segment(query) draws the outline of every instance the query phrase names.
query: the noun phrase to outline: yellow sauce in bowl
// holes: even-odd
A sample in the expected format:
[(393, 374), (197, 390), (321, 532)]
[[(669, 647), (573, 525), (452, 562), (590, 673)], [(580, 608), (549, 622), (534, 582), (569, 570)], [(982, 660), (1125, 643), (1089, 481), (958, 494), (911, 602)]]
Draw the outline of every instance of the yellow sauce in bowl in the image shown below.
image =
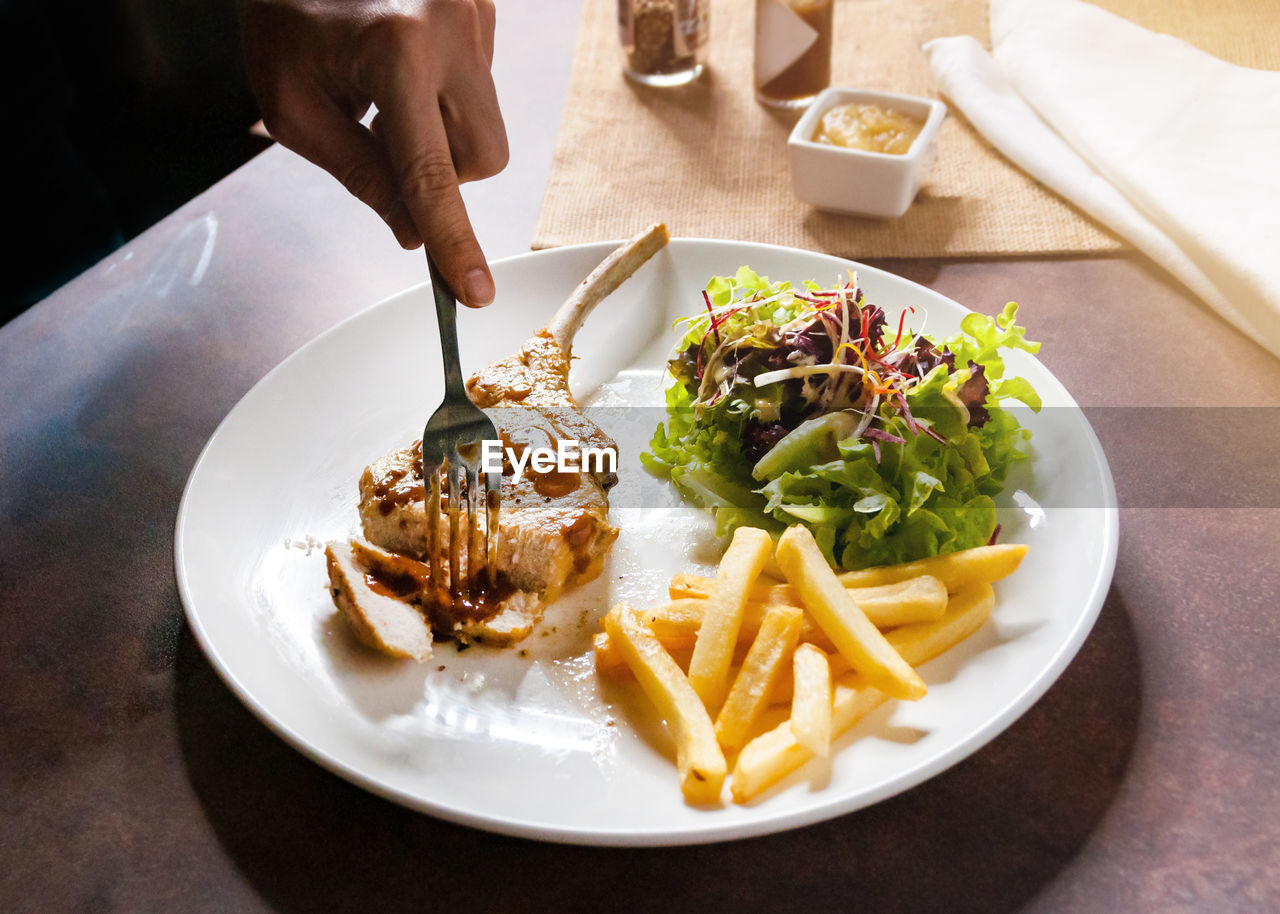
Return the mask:
[(818, 143), (882, 153), (905, 155), (924, 126), (924, 121), (898, 111), (871, 104), (852, 103), (836, 106), (823, 113), (812, 140)]

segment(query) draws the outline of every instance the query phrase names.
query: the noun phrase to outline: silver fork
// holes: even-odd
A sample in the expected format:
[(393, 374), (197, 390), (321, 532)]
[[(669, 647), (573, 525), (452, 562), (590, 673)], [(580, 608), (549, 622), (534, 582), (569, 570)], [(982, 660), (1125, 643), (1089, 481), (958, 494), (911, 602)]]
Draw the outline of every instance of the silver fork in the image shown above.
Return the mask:
[[(491, 419), (473, 403), (467, 395), (460, 367), (456, 323), (456, 298), (428, 254), (427, 259), (439, 325), (446, 395), (425, 426), (422, 441), (422, 465), (426, 495), (427, 543), (430, 574), (438, 599), (444, 594), (451, 605), (482, 601), (485, 588), (479, 587), (477, 555), (482, 556), (490, 589), (496, 580), (501, 473), (481, 473), (481, 441), (499, 439), (499, 433)], [(440, 530), (441, 474), (447, 481), (447, 514), (449, 529), (449, 571), (447, 591), (442, 587)], [(466, 496), (466, 527), (460, 530), (462, 489)], [(460, 567), (464, 536), (466, 541), (466, 567)]]

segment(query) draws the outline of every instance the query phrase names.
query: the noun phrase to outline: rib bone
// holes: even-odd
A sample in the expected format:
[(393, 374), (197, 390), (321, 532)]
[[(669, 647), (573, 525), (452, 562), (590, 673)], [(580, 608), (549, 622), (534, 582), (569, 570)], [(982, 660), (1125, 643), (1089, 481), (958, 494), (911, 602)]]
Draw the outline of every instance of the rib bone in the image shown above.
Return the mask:
[(587, 317), (599, 302), (613, 291), (669, 241), (669, 234), (665, 225), (658, 222), (618, 248), (596, 267), (557, 311), (545, 329), (566, 354), (571, 354), (574, 337)]

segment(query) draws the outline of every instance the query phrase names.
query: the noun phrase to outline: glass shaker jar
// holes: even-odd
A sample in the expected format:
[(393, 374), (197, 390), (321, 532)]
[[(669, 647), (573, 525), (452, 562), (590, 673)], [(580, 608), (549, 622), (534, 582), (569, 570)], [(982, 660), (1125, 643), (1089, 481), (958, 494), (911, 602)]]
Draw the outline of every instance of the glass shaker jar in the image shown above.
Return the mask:
[(754, 83), (757, 100), (766, 105), (783, 108), (799, 108), (807, 106), (820, 91), (829, 85), (833, 26), (833, 0), (756, 0)]
[(707, 0), (618, 0), (618, 21), (624, 60), (624, 72), (630, 79), (646, 85), (671, 86), (687, 83), (698, 77), (704, 69), (703, 59), (708, 27)]

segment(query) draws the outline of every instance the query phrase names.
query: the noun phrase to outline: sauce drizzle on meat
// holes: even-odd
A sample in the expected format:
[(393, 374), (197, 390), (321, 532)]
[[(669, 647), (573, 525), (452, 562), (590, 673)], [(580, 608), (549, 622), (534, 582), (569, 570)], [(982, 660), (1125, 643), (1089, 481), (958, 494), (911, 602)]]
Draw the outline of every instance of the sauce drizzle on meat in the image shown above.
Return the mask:
[(489, 586), (484, 576), (471, 584), (475, 592), (467, 597), (457, 597), (431, 586), (428, 565), (406, 557), (397, 556), (398, 569), (376, 568), (365, 571), (364, 579), (366, 584), (374, 593), (416, 606), (429, 617), (437, 631), (448, 632), (455, 623), (487, 619), (500, 610), (502, 602), (514, 592), (515, 588), (503, 575), (499, 575), (496, 584)]

